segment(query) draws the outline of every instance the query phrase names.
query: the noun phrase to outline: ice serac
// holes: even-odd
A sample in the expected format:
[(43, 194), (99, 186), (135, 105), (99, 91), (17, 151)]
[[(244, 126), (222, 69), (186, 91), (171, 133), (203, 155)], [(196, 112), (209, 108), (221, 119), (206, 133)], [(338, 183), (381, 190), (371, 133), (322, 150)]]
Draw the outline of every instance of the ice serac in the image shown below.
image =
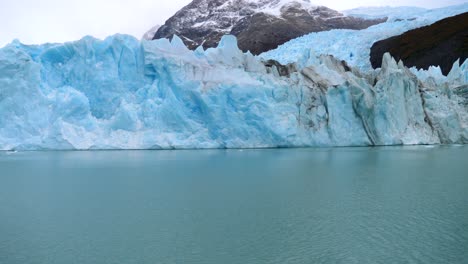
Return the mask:
[(307, 66), (296, 64), (283, 65), (274, 61), (267, 61), (239, 50), (235, 36), (224, 36), (217, 48), (189, 50), (177, 36), (171, 40), (139, 41), (130, 36), (116, 35), (103, 40), (86, 37), (76, 42), (30, 46), (15, 42), (0, 50), (0, 150), (72, 149), (155, 149), (296, 147), (319, 146), (359, 146), (413, 144), (468, 143), (467, 88), (467, 63), (455, 64), (449, 76), (439, 76), (437, 70), (427, 71), (410, 70), (386, 55), (381, 69), (362, 72), (329, 55), (309, 56)]

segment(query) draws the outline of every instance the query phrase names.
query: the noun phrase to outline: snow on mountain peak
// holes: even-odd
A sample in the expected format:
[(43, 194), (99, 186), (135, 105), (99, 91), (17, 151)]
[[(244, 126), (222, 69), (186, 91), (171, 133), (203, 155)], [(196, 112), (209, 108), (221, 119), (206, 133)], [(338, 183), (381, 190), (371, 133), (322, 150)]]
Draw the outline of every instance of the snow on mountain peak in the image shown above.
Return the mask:
[(155, 34), (161, 26), (162, 25), (157, 25), (153, 27), (145, 33), (142, 37), (143, 40), (152, 40), (152, 38), (153, 38)]
[[(223, 0), (195, 0), (179, 11), (174, 17), (178, 17), (178, 26), (187, 26), (187, 24), (193, 24), (194, 27), (207, 27), (216, 28), (224, 32), (229, 33), (234, 24), (246, 17), (258, 13), (262, 13), (274, 16), (280, 18), (282, 14), (291, 8), (308, 11), (311, 14), (317, 12), (320, 7), (312, 4), (309, 0)], [(333, 10), (329, 9), (336, 16), (341, 14)], [(178, 16), (178, 14), (183, 15), (185, 16)], [(324, 9), (327, 7), (321, 7)]]
[(256, 54), (272, 49), (289, 40), (308, 33), (340, 28), (355, 29), (362, 29), (385, 21), (387, 19), (380, 19), (368, 20), (360, 18), (348, 17), (339, 12), (323, 6), (314, 5), (308, 0), (194, 0), (170, 18), (166, 22), (156, 33), (152, 39), (165, 38), (170, 38), (174, 35), (179, 35), (190, 49), (194, 49), (201, 45), (205, 48), (216, 47), (223, 35), (230, 34), (235, 35), (239, 41), (239, 46), (244, 52), (248, 50)]
[(291, 7), (298, 9), (306, 10), (310, 12), (317, 8), (318, 6), (312, 4), (307, 0), (244, 0), (254, 6), (258, 6), (253, 9), (257, 12), (261, 12), (278, 17), (281, 17), (282, 13), (286, 10)]

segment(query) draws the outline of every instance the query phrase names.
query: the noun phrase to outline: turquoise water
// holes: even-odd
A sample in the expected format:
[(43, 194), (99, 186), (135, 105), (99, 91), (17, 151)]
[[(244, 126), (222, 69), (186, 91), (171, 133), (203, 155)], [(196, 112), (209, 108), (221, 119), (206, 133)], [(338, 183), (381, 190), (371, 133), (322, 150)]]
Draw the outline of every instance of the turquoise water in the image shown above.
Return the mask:
[(173, 151), (69, 152), (0, 153), (0, 264), (58, 263), (62, 264), (147, 263), (203, 263), (224, 264), (269, 263), (273, 264), (298, 263), (468, 263), (468, 147), (445, 146), (441, 147), (415, 147), (316, 149)]

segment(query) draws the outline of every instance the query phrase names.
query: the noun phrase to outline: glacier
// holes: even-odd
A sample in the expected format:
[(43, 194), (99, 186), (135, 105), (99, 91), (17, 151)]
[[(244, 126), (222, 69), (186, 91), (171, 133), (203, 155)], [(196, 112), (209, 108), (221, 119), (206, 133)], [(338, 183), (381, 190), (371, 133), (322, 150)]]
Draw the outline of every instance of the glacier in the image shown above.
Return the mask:
[[(419, 17), (422, 14), (426, 13), (429, 9), (419, 7), (411, 6), (366, 6), (341, 11), (344, 15), (358, 17), (367, 19), (384, 18), (386, 17), (390, 21), (405, 19), (411, 19)], [(450, 6), (449, 9), (453, 9)], [(443, 10), (447, 10), (445, 7)]]
[(0, 50), (0, 150), (15, 150), (166, 149), (213, 148), (246, 148), (356, 146), (468, 143), (467, 78), (468, 62), (457, 62), (448, 76), (440, 75), (435, 66), (428, 71), (409, 69), (386, 53), (381, 69), (363, 71), (329, 55), (308, 56), (306, 63), (295, 63), (284, 65), (239, 51), (235, 37), (225, 35), (217, 48), (189, 50), (177, 36), (170, 40), (140, 41), (127, 35), (115, 35), (102, 40), (86, 37), (78, 41), (61, 44), (25, 45), (16, 40)]
[(468, 2), (464, 4), (435, 9), (403, 8), (405, 7), (391, 8), (382, 7), (380, 8), (365, 8), (346, 11), (345, 14), (368, 18), (389, 17), (387, 22), (372, 26), (363, 30), (355, 30), (337, 29), (329, 31), (313, 33), (292, 40), (281, 45), (276, 49), (260, 54), (261, 57), (267, 60), (272, 59), (284, 64), (293, 63), (298, 63), (305, 67), (309, 57), (324, 54), (332, 55), (340, 60), (344, 60), (351, 66), (356, 67), (363, 71), (368, 71), (372, 69), (370, 61), (370, 49), (375, 42), (405, 33), (407, 31), (432, 24), (445, 18), (468, 12)]

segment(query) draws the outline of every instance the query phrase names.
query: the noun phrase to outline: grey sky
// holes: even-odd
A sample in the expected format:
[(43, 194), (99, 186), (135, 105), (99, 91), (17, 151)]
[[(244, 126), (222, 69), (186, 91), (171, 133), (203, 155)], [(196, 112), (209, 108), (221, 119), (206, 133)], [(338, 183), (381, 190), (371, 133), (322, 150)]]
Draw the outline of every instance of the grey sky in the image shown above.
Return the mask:
[[(117, 33), (131, 34), (139, 38), (149, 29), (156, 24), (161, 24), (183, 6), (187, 4), (192, 0), (79, 0), (2, 0), (0, 11), (0, 47), (16, 38), (20, 39), (24, 43), (32, 44), (48, 42), (61, 42), (75, 40), (87, 35), (91, 35), (101, 38)], [(311, 0), (313, 4), (324, 5), (339, 10), (347, 9), (362, 6), (380, 6), (384, 5), (399, 6), (403, 5), (410, 6), (418, 6), (430, 8), (459, 4), (467, 2), (466, 0), (343, 0)]]

